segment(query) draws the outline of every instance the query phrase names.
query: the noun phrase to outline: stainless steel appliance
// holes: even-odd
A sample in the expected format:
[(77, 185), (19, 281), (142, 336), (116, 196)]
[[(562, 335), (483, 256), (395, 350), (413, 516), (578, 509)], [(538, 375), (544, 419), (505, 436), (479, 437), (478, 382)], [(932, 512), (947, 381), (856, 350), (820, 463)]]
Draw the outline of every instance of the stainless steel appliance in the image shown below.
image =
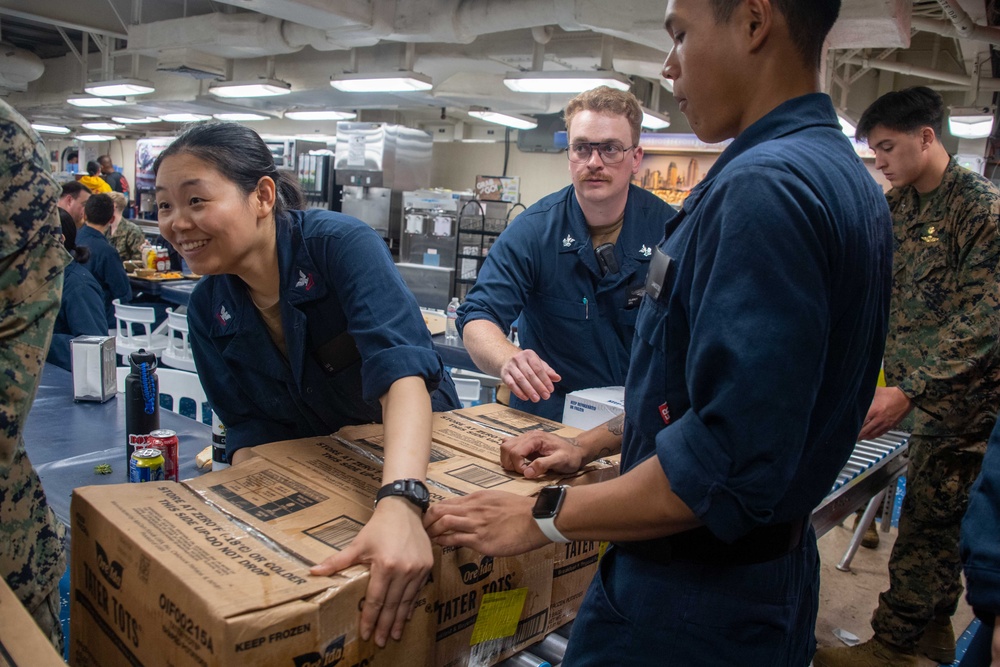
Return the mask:
[(394, 255), (398, 255), (403, 191), (425, 188), (429, 185), (432, 141), (430, 135), (422, 131), (402, 126), (382, 123), (338, 122), (335, 156), (336, 184), (343, 186), (342, 211), (367, 223), (385, 239)]

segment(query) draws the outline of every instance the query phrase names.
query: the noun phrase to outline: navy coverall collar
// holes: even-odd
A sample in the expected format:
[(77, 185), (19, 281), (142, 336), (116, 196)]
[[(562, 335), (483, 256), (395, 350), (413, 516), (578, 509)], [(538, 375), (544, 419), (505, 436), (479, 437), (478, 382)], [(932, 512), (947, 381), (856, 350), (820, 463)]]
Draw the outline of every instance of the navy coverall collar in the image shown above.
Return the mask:
[(259, 326), (257, 309), (249, 297), (245, 283), (234, 275), (224, 276), (228, 290), (216, 292), (216, 297), (212, 306), (213, 322), (210, 334), (213, 338), (231, 336), (232, 340), (225, 350), (224, 357), (233, 362), (244, 363), (246, 359), (257, 359), (261, 371), (276, 379), (287, 381), (290, 369), (296, 385), (302, 387), (307, 335), (306, 316), (299, 306), (325, 297), (328, 289), (303, 243), (300, 227), (287, 218), (276, 221), (276, 229), (279, 276), (279, 297), (286, 347), (290, 356), (286, 365), (263, 326)]
[[(630, 185), (624, 213), (623, 224), (616, 243), (616, 255), (620, 251), (622, 259), (618, 273), (608, 277), (609, 286), (614, 286), (633, 273), (636, 266), (641, 262), (648, 262), (652, 252), (644, 243), (642, 231), (634, 220), (636, 216), (634, 210), (636, 199), (633, 195), (638, 186)], [(574, 186), (570, 185), (566, 190), (568, 218), (561, 241), (559, 252), (564, 253), (574, 252), (597, 280), (601, 280), (603, 276), (597, 261), (585, 216), (575, 194)]]
[(812, 93), (785, 101), (747, 128), (723, 151), (700, 183), (694, 187), (684, 203), (684, 208), (696, 206), (715, 178), (727, 165), (746, 151), (767, 141), (779, 138), (810, 127), (819, 126), (840, 127), (835, 111), (828, 95), (821, 93)]

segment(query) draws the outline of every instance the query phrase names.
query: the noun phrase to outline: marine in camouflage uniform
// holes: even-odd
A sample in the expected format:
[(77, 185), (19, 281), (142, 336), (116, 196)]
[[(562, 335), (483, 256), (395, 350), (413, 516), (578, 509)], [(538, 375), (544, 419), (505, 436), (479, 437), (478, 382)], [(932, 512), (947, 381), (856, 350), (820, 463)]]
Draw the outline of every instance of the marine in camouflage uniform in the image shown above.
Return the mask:
[(34, 396), (60, 304), (64, 268), (71, 258), (62, 245), (60, 220), (55, 206), (61, 190), (52, 178), (44, 146), (26, 121), (8, 105), (0, 100), (0, 369), (0, 493), (0, 573), (60, 652), (63, 640), (59, 620), (59, 581), (65, 569), (64, 528), (49, 508), (39, 479), (26, 454), (22, 434)]
[(990, 181), (960, 166), (952, 157), (939, 187), (922, 200), (913, 186), (893, 189), (887, 196), (893, 216), (895, 241), (894, 283), (884, 365), (887, 386), (896, 386), (913, 402), (914, 408), (904, 425), (911, 431), (907, 488), (899, 524), (899, 532), (889, 564), (890, 588), (882, 594), (871, 622), (877, 637), (897, 647), (914, 647), (931, 622), (949, 623), (962, 592), (958, 546), (960, 522), (967, 506), (970, 487), (979, 473), (986, 444), (1000, 408), (1000, 302), (997, 283), (1000, 266), (1000, 238), (998, 232), (1000, 193)]
[(106, 236), (123, 261), (142, 259), (141, 247), (146, 241), (144, 234), (138, 225), (125, 218), (121, 218), (113, 235), (111, 234), (109, 226)]

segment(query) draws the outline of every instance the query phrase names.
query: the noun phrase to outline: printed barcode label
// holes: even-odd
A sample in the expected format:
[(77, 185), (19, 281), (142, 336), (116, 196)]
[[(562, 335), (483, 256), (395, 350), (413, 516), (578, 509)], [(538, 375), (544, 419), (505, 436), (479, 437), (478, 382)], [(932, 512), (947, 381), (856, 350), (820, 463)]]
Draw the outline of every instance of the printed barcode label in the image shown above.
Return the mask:
[(461, 468), (447, 472), (449, 475), (466, 482), (482, 488), (492, 488), (504, 484), (513, 478), (500, 474), (496, 473), (477, 464), (470, 464)]
[(347, 547), (360, 531), (364, 524), (352, 518), (343, 515), (331, 521), (309, 529), (304, 532), (311, 537), (339, 551)]
[(540, 634), (545, 630), (547, 624), (548, 608), (519, 622), (514, 640), (514, 644), (520, 644), (529, 640)]

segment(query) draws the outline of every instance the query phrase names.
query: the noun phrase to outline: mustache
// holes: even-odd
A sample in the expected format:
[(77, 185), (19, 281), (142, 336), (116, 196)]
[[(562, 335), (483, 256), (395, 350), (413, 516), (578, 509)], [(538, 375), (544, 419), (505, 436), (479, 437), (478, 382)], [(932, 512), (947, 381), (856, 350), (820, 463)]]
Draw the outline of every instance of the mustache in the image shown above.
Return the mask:
[(582, 174), (578, 176), (577, 180), (581, 181), (592, 180), (598, 180), (608, 182), (612, 180), (609, 176), (600, 172), (587, 172), (589, 173)]

